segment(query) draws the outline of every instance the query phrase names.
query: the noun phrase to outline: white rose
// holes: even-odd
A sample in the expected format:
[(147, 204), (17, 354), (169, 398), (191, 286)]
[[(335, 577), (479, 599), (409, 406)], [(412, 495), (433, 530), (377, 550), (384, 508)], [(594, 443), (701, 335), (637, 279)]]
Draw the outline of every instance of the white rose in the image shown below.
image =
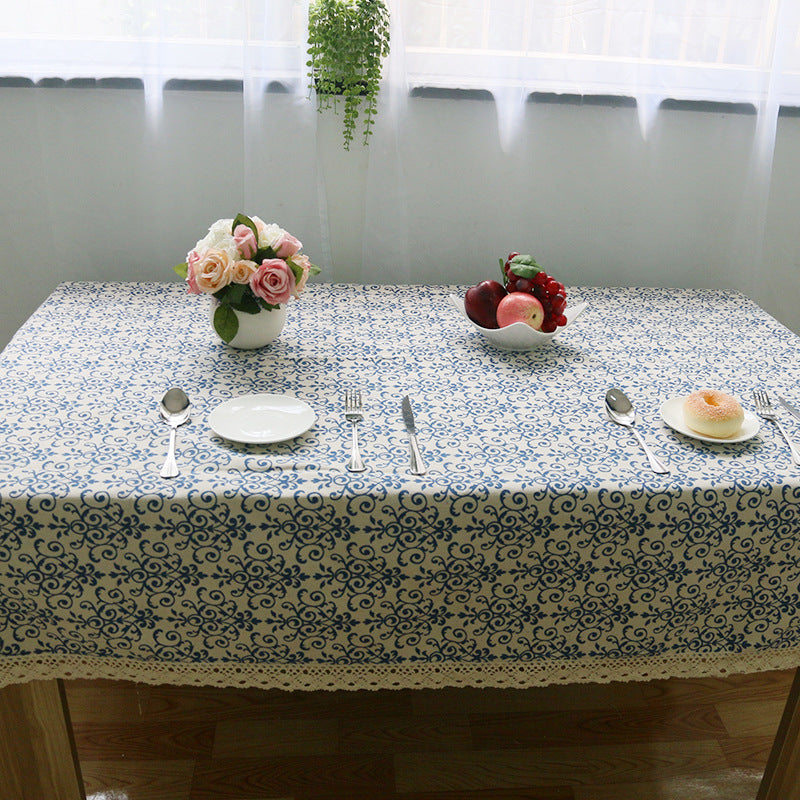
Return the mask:
[(231, 230), (233, 221), (232, 219), (221, 219), (211, 225), (206, 236), (197, 243), (196, 248), (198, 251), (210, 248), (227, 249), (229, 245), (229, 240), (233, 239)]
[(279, 226), (273, 223), (268, 224), (263, 222), (260, 218), (254, 216), (252, 219), (258, 231), (258, 244), (259, 248), (269, 247), (275, 249), (283, 236), (286, 232)]
[(210, 249), (225, 251), (231, 261), (235, 261), (240, 258), (235, 240), (231, 231), (233, 219), (221, 219), (216, 222), (210, 227), (207, 235), (196, 244), (195, 249), (200, 255)]

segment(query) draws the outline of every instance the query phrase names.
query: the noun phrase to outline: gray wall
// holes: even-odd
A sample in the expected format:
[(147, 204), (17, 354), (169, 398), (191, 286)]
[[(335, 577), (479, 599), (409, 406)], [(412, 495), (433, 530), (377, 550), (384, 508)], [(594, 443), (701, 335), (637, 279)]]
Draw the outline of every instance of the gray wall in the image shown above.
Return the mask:
[(167, 90), (159, 126), (149, 119), (142, 92), (130, 89), (1, 87), (0, 92), (0, 158), (2, 225), (0, 244), (0, 346), (61, 280), (174, 280), (172, 270), (213, 220), (243, 211), (276, 221), (303, 239), (305, 251), (324, 269), (323, 278), (336, 281), (470, 283), (496, 275), (498, 257), (512, 248), (531, 253), (566, 284), (596, 285), (717, 286), (744, 290), (793, 330), (800, 332), (796, 267), (800, 230), (796, 215), (800, 169), (800, 117), (780, 117), (768, 201), (760, 206), (749, 169), (756, 116), (715, 110), (661, 110), (646, 138), (642, 137), (635, 108), (568, 102), (528, 103), (521, 135), (505, 153), (499, 146), (494, 104), (489, 100), (410, 97), (395, 144), (376, 135), (370, 148), (341, 149), (339, 121), (330, 115), (317, 116), (308, 102), (283, 94), (266, 94), (263, 108), (243, 119), (241, 93)]

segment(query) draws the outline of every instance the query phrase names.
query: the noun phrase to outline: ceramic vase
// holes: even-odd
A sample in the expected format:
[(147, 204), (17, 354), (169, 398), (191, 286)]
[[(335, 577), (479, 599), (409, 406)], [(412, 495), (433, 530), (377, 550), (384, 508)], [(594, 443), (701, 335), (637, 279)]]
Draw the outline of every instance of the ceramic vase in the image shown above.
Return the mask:
[[(227, 345), (237, 349), (256, 349), (268, 345), (278, 337), (285, 324), (287, 312), (286, 305), (281, 305), (276, 309), (269, 310), (263, 309), (256, 314), (251, 314), (234, 310), (239, 326), (237, 333)], [(216, 309), (216, 304), (212, 304), (210, 314), (213, 328), (213, 315)]]

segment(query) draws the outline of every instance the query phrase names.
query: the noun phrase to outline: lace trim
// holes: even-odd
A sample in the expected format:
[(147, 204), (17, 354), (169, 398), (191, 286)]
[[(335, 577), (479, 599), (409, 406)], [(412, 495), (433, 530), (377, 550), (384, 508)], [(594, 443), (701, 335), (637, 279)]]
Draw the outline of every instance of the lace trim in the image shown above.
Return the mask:
[(800, 664), (800, 647), (778, 651), (633, 658), (624, 660), (604, 659), (586, 659), (575, 663), (554, 661), (473, 663), (453, 662), (407, 665), (284, 665), (228, 663), (152, 663), (133, 660), (96, 658), (67, 655), (52, 655), (11, 657), (0, 660), (0, 687), (37, 680), (108, 679), (144, 683), (311, 691), (316, 690), (362, 690), (460, 687), (522, 688), (571, 683), (606, 683), (614, 681), (643, 681), (676, 677), (704, 677), (798, 668)]

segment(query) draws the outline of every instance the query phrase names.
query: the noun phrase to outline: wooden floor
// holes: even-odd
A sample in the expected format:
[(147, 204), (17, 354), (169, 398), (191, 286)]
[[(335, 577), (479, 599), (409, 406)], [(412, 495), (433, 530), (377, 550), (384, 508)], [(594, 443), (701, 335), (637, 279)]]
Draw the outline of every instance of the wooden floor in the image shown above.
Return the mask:
[(87, 795), (92, 800), (505, 800), (753, 800), (791, 682), (791, 672), (772, 672), (724, 679), (675, 680), (605, 685), (578, 685), (527, 690), (458, 689), (405, 691), (296, 693), (184, 687), (153, 687), (128, 683), (77, 681), (65, 684)]

